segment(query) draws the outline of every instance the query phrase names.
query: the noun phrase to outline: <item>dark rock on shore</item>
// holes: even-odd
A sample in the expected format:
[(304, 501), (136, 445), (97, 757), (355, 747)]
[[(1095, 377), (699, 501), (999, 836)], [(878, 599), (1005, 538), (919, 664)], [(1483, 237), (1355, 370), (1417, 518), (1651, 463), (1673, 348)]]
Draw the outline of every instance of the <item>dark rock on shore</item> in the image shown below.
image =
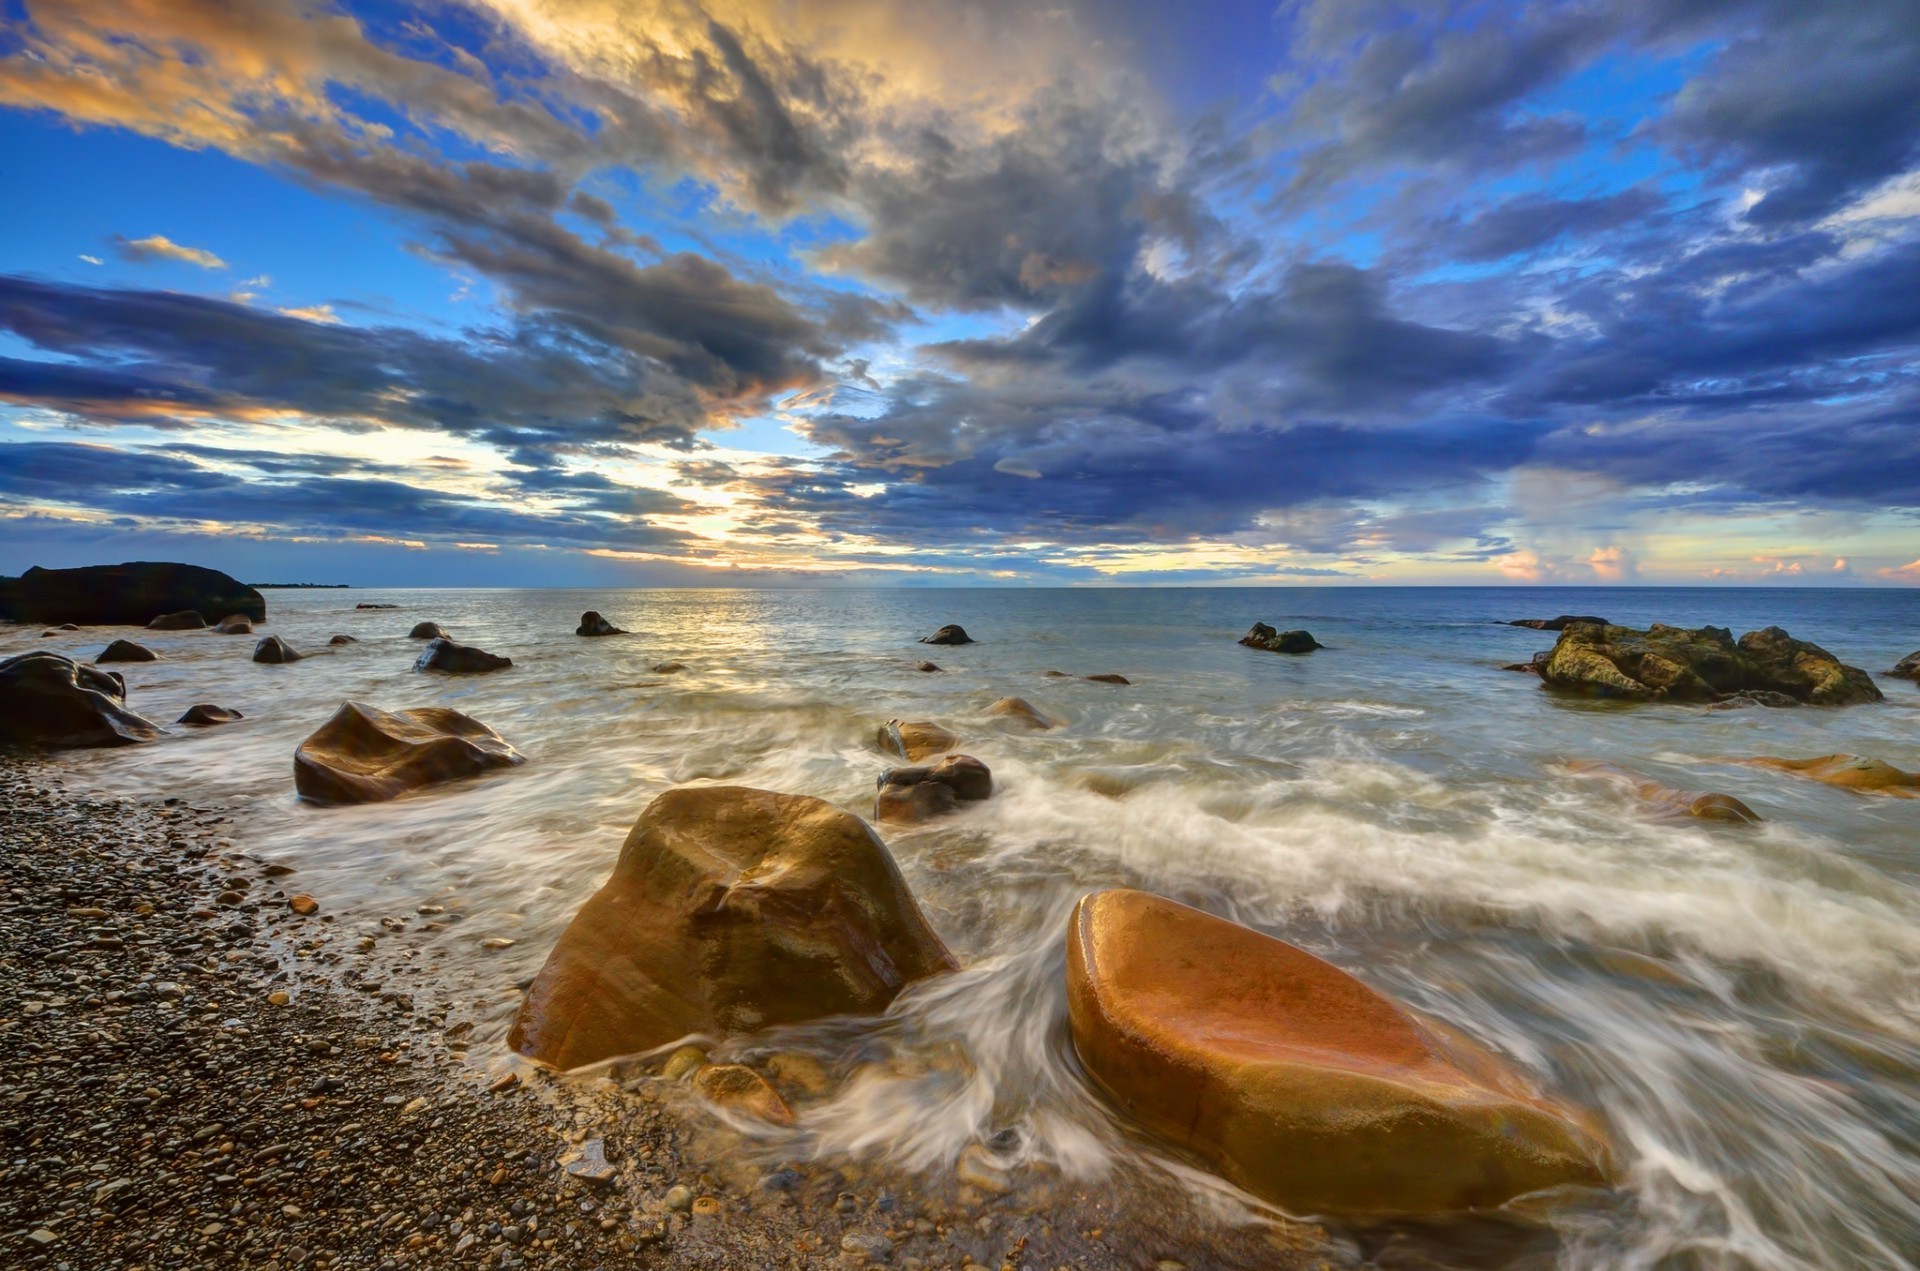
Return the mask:
[(306, 656), (276, 634), (262, 638), (257, 644), (252, 655), (252, 660), (257, 663), (268, 664), (285, 664), (301, 660)]
[(409, 638), (431, 640), (450, 637), (438, 624), (430, 621), (422, 621), (414, 626), (409, 633)]
[(240, 711), (211, 704), (195, 704), (180, 716), (177, 722), (184, 725), (201, 726), (210, 726), (234, 722), (245, 718)]
[(588, 611), (583, 613), (575, 635), (590, 637), (629, 634), (625, 630), (614, 626), (597, 611)]
[(146, 647), (125, 639), (117, 639), (112, 642), (93, 660), (97, 663), (126, 662), (127, 663), (160, 661), (159, 655)]
[(1257, 623), (1237, 642), (1242, 645), (1262, 650), (1292, 654), (1305, 654), (1324, 647), (1306, 630), (1279, 631), (1264, 623)]
[(208, 625), (204, 617), (197, 611), (187, 610), (156, 617), (146, 624), (147, 629), (166, 631), (203, 629)]
[(578, 912), (528, 991), (507, 1039), (512, 1049), (564, 1069), (649, 1049), (695, 1032), (725, 1035), (829, 1016), (878, 1014), (907, 983), (959, 967), (922, 914), (886, 847), (863, 821), (821, 800), (738, 787), (674, 789), (656, 798), (640, 815), (623, 846), (611, 879)]
[(1910, 679), (1920, 679), (1920, 650), (1901, 659), (1887, 674), (1894, 677)]
[(919, 642), (934, 645), (966, 645), (974, 642), (959, 624), (949, 624), (943, 626), (930, 636), (922, 638)]
[(1509, 620), (1505, 625), (1548, 631), (1558, 632), (1573, 624), (1581, 623), (1608, 624), (1604, 618), (1581, 615), (1562, 615), (1551, 619), (1535, 619)]
[(52, 652), (37, 650), (0, 661), (0, 744), (70, 749), (123, 745), (153, 740), (165, 730), (124, 707), (125, 687), (121, 677)]
[(432, 640), (416, 661), (414, 671), (438, 671), (452, 673), (479, 673), (509, 668), (513, 665), (510, 658), (493, 654), (479, 648), (460, 644), (445, 635)]
[(524, 757), (493, 730), (469, 716), (447, 708), (427, 707), (391, 713), (356, 702), (345, 702), (328, 722), (301, 743), (294, 760), (296, 790), (301, 797), (320, 804), (346, 804), (384, 801), (421, 788), (524, 762)]
[(881, 773), (877, 780), (875, 819), (883, 823), (914, 825), (954, 811), (960, 802), (986, 800), (992, 793), (992, 777), (987, 765), (968, 755), (949, 755), (930, 767), (890, 768)]
[(1564, 629), (1541, 672), (1545, 687), (1589, 696), (1648, 701), (1714, 702), (1742, 693), (1781, 693), (1805, 704), (1845, 705), (1884, 700), (1867, 672), (1841, 663), (1820, 646), (1795, 639), (1777, 626), (1745, 634), (1736, 643), (1726, 628), (1685, 629), (1656, 624), (1646, 630), (1578, 622)]
[(266, 615), (265, 603), (259, 592), (218, 571), (197, 566), (160, 562), (130, 562), (121, 564), (62, 569), (30, 568), (17, 579), (0, 579), (0, 619), (33, 623), (144, 626), (158, 615), (190, 610), (205, 613), (241, 613), (262, 621)]

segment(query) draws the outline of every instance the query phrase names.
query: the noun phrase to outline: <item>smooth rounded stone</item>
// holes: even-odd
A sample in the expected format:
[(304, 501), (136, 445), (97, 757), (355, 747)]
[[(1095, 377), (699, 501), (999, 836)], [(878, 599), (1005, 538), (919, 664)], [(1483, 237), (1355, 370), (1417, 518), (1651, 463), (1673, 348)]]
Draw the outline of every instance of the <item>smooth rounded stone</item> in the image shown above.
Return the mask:
[(879, 1262), (888, 1261), (894, 1250), (893, 1241), (883, 1234), (868, 1232), (847, 1232), (840, 1238), (839, 1247), (842, 1252)]
[(252, 656), (253, 662), (265, 664), (285, 664), (302, 660), (305, 656), (290, 644), (277, 635), (269, 635), (258, 641)]
[(1085, 896), (1073, 912), (1068, 931), (1068, 1001), (1072, 1035), (1084, 1068), (1123, 1110), (1149, 1129), (1205, 1160), (1240, 1187), (1295, 1212), (1424, 1213), (1493, 1207), (1520, 1195), (1562, 1185), (1603, 1186), (1610, 1173), (1608, 1148), (1578, 1115), (1544, 1098), (1520, 1072), (1475, 1042), (1422, 1019), (1339, 969), (1287, 943), (1169, 900), (1128, 889)]
[(1689, 630), (1656, 623), (1644, 631), (1620, 626), (1578, 623), (1564, 628), (1541, 672), (1543, 687), (1584, 696), (1639, 701), (1715, 702), (1743, 693), (1779, 692), (1807, 705), (1845, 705), (1884, 700), (1866, 671), (1842, 664), (1820, 646), (1795, 639), (1777, 626), (1747, 633), (1736, 643), (1729, 630), (1710, 626)]
[(1916, 651), (1901, 659), (1887, 674), (1893, 677), (1912, 679), (1920, 679), (1920, 651)]
[(1558, 632), (1573, 624), (1582, 623), (1597, 624), (1603, 626), (1608, 625), (1605, 618), (1587, 615), (1561, 615), (1551, 619), (1534, 619), (1508, 620), (1505, 625), (1548, 631)]
[(821, 800), (740, 787), (678, 788), (658, 796), (635, 821), (610, 879), (578, 912), (529, 989), (507, 1038), (513, 1050), (564, 1069), (652, 1049), (692, 1034), (720, 1036), (829, 1016), (878, 1014), (909, 983), (959, 966), (923, 916), (886, 847), (865, 822)]
[(342, 634), (333, 634), (328, 641), (329, 646), (343, 646), (360, 642), (357, 638), (350, 635)]
[(172, 562), (129, 562), (121, 564), (59, 569), (28, 568), (19, 578), (0, 579), (0, 619), (49, 625), (69, 623), (96, 625), (143, 626), (159, 615), (193, 611), (199, 613), (241, 613), (262, 621), (267, 613), (261, 593), (216, 570)]
[(576, 636), (591, 637), (628, 634), (625, 630), (615, 627), (597, 611), (585, 611), (576, 630)]
[(97, 663), (138, 663), (160, 661), (159, 655), (146, 647), (124, 639), (115, 639), (93, 660)]
[(795, 1119), (792, 1110), (777, 1092), (755, 1070), (739, 1064), (711, 1064), (699, 1069), (693, 1076), (693, 1085), (700, 1095), (715, 1106), (779, 1125), (791, 1125)]
[(211, 704), (203, 703), (192, 706), (178, 718), (177, 723), (195, 726), (210, 726), (234, 722), (244, 718), (240, 711)]
[(677, 673), (686, 669), (685, 664), (675, 661), (666, 661), (651, 665), (650, 673), (664, 675)]
[(942, 668), (930, 661), (923, 660), (915, 664), (914, 668), (917, 672), (928, 673), (937, 673), (942, 671)]
[(941, 627), (932, 635), (921, 638), (919, 642), (934, 645), (946, 645), (950, 646), (970, 644), (974, 642), (959, 624), (948, 624)]
[(985, 800), (992, 793), (992, 778), (987, 765), (969, 755), (949, 755), (930, 767), (889, 768), (877, 778), (875, 819), (883, 823), (911, 825), (921, 823), (955, 810), (960, 802)]
[(1712, 792), (1702, 793), (1669, 787), (1630, 770), (1602, 761), (1574, 761), (1567, 766), (1575, 775), (1608, 781), (1623, 789), (1637, 802), (1648, 819), (1658, 821), (1678, 821), (1699, 820), (1736, 824), (1758, 824), (1764, 819), (1735, 796)]
[(319, 907), (318, 903), (312, 896), (303, 893), (290, 897), (287, 901), (288, 908), (296, 915), (309, 916), (318, 911)]
[(1241, 645), (1263, 650), (1291, 654), (1305, 654), (1324, 647), (1306, 630), (1279, 631), (1265, 623), (1256, 622), (1245, 636), (1237, 642)]
[(442, 638), (450, 638), (444, 630), (436, 623), (429, 621), (422, 621), (414, 626), (409, 633), (409, 638), (416, 639), (432, 640)]
[(986, 711), (989, 715), (1014, 721), (1032, 730), (1046, 730), (1055, 727), (1058, 721), (1050, 718), (1024, 699), (1017, 697), (1005, 697), (990, 704)]
[(126, 709), (124, 681), (115, 673), (103, 671), (50, 651), (36, 650), (0, 661), (0, 744), (40, 746), (57, 749), (116, 746), (153, 740), (164, 732), (160, 726)]
[(460, 644), (445, 635), (432, 640), (416, 661), (414, 670), (419, 672), (436, 671), (451, 673), (481, 673), (512, 667), (511, 659), (471, 646)]
[(682, 1184), (676, 1184), (668, 1188), (663, 1197), (663, 1206), (671, 1212), (686, 1212), (691, 1209), (694, 1198), (691, 1189)]
[(689, 1078), (709, 1063), (707, 1051), (697, 1046), (687, 1045), (678, 1048), (670, 1054), (662, 1068), (662, 1078), (671, 1081), (677, 1081)]
[(1132, 683), (1129, 679), (1121, 675), (1112, 673), (1103, 673), (1099, 674), (1092, 674), (1081, 677), (1089, 681), (1114, 685), (1127, 686)]
[(253, 634), (253, 622), (243, 614), (232, 614), (223, 618), (210, 629), (216, 634)]
[(147, 629), (164, 631), (187, 630), (196, 630), (205, 628), (208, 624), (202, 614), (192, 609), (156, 616), (146, 624)]
[(903, 721), (895, 719), (888, 721), (877, 730), (876, 741), (882, 750), (913, 762), (951, 750), (960, 742), (957, 735), (939, 725), (926, 721)]
[(1786, 772), (1837, 787), (1858, 792), (1887, 794), (1897, 797), (1915, 797), (1920, 790), (1920, 774), (1909, 773), (1878, 759), (1844, 754), (1804, 759), (1762, 756), (1743, 761), (1749, 764)]
[(494, 731), (469, 716), (445, 707), (426, 707), (390, 712), (348, 701), (297, 749), (294, 762), (296, 790), (301, 797), (320, 804), (346, 804), (384, 801), (421, 788), (524, 762), (524, 757)]

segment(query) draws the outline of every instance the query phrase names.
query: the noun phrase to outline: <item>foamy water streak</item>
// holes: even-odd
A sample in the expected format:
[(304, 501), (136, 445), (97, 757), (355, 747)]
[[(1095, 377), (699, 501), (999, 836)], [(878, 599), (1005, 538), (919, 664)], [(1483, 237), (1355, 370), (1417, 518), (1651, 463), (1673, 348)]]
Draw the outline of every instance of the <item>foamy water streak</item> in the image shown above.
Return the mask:
[[(1234, 1195), (1132, 1134), (1088, 1087), (1067, 1042), (1063, 977), (1065, 919), (1076, 897), (1097, 886), (1139, 885), (1285, 936), (1514, 1057), (1560, 1095), (1599, 1109), (1623, 1147), (1630, 1173), (1622, 1196), (1523, 1205), (1555, 1225), (1564, 1266), (1913, 1267), (1920, 1240), (1920, 862), (1920, 802), (1865, 798), (1722, 761), (1728, 755), (1856, 752), (1920, 769), (1920, 691), (1889, 680), (1887, 707), (1788, 711), (1608, 706), (1560, 701), (1496, 667), (1552, 640), (1490, 619), (1600, 608), (1616, 620), (1785, 626), (1876, 672), (1920, 643), (1920, 598), (1911, 593), (1440, 591), (909, 593), (271, 592), (269, 628), (317, 656), (285, 668), (250, 664), (251, 641), (192, 633), (143, 633), (167, 661), (125, 667), (134, 708), (166, 721), (197, 700), (242, 708), (245, 723), (67, 761), (99, 787), (224, 799), (238, 806), (242, 848), (300, 866), (303, 886), (364, 921), (438, 902), (456, 916), (421, 959), (480, 970), (496, 1045), (522, 982), (607, 871), (634, 816), (655, 793), (681, 782), (731, 782), (820, 796), (865, 814), (881, 759), (870, 735), (887, 716), (940, 720), (996, 772), (996, 798), (944, 824), (886, 836), (931, 920), (968, 968), (906, 994), (883, 1019), (834, 1021), (735, 1043), (742, 1055), (805, 1048), (842, 1080), (792, 1131), (760, 1131), (767, 1156), (882, 1156), (907, 1169), (945, 1169), (969, 1143), (1083, 1178), (1136, 1168), (1173, 1170), (1233, 1214)], [(388, 708), (449, 704), (491, 723), (530, 756), (524, 769), (376, 808), (313, 809), (291, 799), (291, 750), (346, 697)], [(1717, 831), (1642, 822), (1617, 789), (1571, 776), (1562, 761), (1597, 757), (1684, 787), (1737, 794), (1769, 819), (1756, 831)], [(413, 675), (407, 628), (423, 618), (516, 661), (511, 672), (459, 678)], [(1301, 659), (1234, 646), (1254, 619), (1310, 628), (1329, 649)], [(1013, 732), (983, 708), (1012, 692), (1069, 721), (1053, 733)], [(92, 654), (114, 633), (44, 641), (35, 630), (5, 632), (0, 643)], [(585, 641), (569, 633), (582, 609), (598, 608), (635, 635)], [(910, 639), (948, 620), (964, 623), (982, 644), (927, 650)], [(1042, 675), (1054, 669), (1129, 675), (1126, 689)], [(358, 600), (395, 600), (400, 611), (353, 611)], [(485, 955), (479, 942), (500, 934), (520, 943)], [(936, 676), (910, 669), (924, 655), (948, 669)], [(666, 677), (648, 669), (671, 658), (689, 669)], [(362, 643), (322, 652), (334, 630)]]

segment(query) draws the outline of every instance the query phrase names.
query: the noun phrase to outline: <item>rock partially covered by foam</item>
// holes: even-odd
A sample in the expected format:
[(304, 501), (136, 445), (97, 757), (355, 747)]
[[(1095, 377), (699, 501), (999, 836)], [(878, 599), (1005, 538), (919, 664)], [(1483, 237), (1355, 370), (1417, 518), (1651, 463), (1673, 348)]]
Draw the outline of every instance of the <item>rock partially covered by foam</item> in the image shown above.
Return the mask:
[(1046, 715), (1023, 698), (1007, 697), (992, 702), (986, 710), (989, 715), (1010, 720), (1022, 726), (1035, 731), (1047, 730), (1057, 726), (1058, 721)]
[(1607, 1146), (1577, 1115), (1543, 1097), (1522, 1074), (1486, 1049), (1420, 1018), (1345, 972), (1289, 944), (1174, 902), (1131, 890), (1089, 895), (1076, 906), (1068, 932), (1068, 1000), (1073, 1041), (1088, 1072), (1128, 1115), (1255, 1194), (1296, 1211), (1400, 1214), (1490, 1208), (1522, 1194), (1567, 1184), (1600, 1185), (1608, 1178)]
[(328, 722), (301, 743), (294, 760), (296, 790), (302, 798), (321, 804), (348, 804), (384, 801), (429, 786), (524, 762), (524, 757), (492, 729), (469, 716), (449, 708), (427, 707), (391, 712), (354, 702), (345, 702)]
[(940, 725), (926, 721), (902, 721), (897, 719), (888, 721), (879, 728), (876, 739), (881, 750), (913, 762), (949, 751), (959, 743), (958, 736)]
[(879, 1014), (907, 984), (958, 965), (927, 923), (886, 847), (863, 821), (821, 800), (739, 787), (695, 787), (663, 793), (643, 811), (626, 840), (610, 880), (577, 913), (527, 993), (507, 1040), (516, 1051), (565, 1069), (657, 1047), (693, 1033), (728, 1035), (829, 1016)]
[(125, 708), (125, 683), (118, 676), (49, 651), (36, 650), (0, 661), (0, 744), (65, 749), (117, 746), (153, 740), (165, 731), (151, 721)]
[(948, 755), (931, 767), (888, 768), (878, 778), (874, 818), (882, 823), (911, 825), (918, 824), (956, 810), (960, 803), (985, 800), (992, 793), (992, 777), (987, 765), (968, 755)]
[(1901, 797), (1920, 797), (1920, 774), (1909, 773), (1879, 759), (1845, 754), (1837, 754), (1805, 759), (1762, 756), (1745, 761), (1753, 765), (1786, 772), (1840, 788), (1865, 793), (1881, 793)]
[(1258, 622), (1237, 642), (1245, 646), (1269, 651), (1292, 654), (1305, 654), (1324, 647), (1306, 630), (1278, 631), (1267, 624)]
[(1648, 819), (1667, 822), (1694, 820), (1736, 824), (1757, 824), (1763, 819), (1739, 798), (1721, 793), (1688, 791), (1667, 786), (1624, 768), (1601, 761), (1575, 761), (1567, 766), (1575, 775), (1608, 781), (1630, 795)]

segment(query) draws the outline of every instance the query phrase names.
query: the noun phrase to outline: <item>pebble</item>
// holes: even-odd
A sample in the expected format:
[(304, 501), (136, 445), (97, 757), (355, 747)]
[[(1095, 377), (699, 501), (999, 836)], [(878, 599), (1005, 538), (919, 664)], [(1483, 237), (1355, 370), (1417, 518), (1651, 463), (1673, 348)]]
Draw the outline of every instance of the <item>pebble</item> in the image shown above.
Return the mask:
[(663, 1198), (663, 1203), (670, 1212), (686, 1212), (691, 1209), (694, 1199), (691, 1189), (682, 1184), (676, 1184), (668, 1189)]
[(891, 1257), (894, 1249), (893, 1242), (883, 1235), (858, 1232), (849, 1232), (842, 1236), (839, 1246), (843, 1252), (858, 1254), (876, 1261), (884, 1261)]
[(305, 894), (300, 894), (289, 898), (287, 902), (289, 909), (297, 915), (306, 916), (317, 912), (319, 907), (318, 903), (312, 896)]
[(518, 1072), (509, 1072), (491, 1083), (488, 1087), (490, 1093), (502, 1093), (510, 1090), (520, 1083), (520, 1078)]
[(289, 1004), (291, 1000), (290, 994), (284, 990), (274, 990), (267, 995), (267, 1001), (273, 1006), (284, 1006)]
[(662, 1069), (662, 1077), (670, 1082), (688, 1078), (708, 1064), (707, 1052), (698, 1046), (688, 1045), (679, 1048), (670, 1054)]

